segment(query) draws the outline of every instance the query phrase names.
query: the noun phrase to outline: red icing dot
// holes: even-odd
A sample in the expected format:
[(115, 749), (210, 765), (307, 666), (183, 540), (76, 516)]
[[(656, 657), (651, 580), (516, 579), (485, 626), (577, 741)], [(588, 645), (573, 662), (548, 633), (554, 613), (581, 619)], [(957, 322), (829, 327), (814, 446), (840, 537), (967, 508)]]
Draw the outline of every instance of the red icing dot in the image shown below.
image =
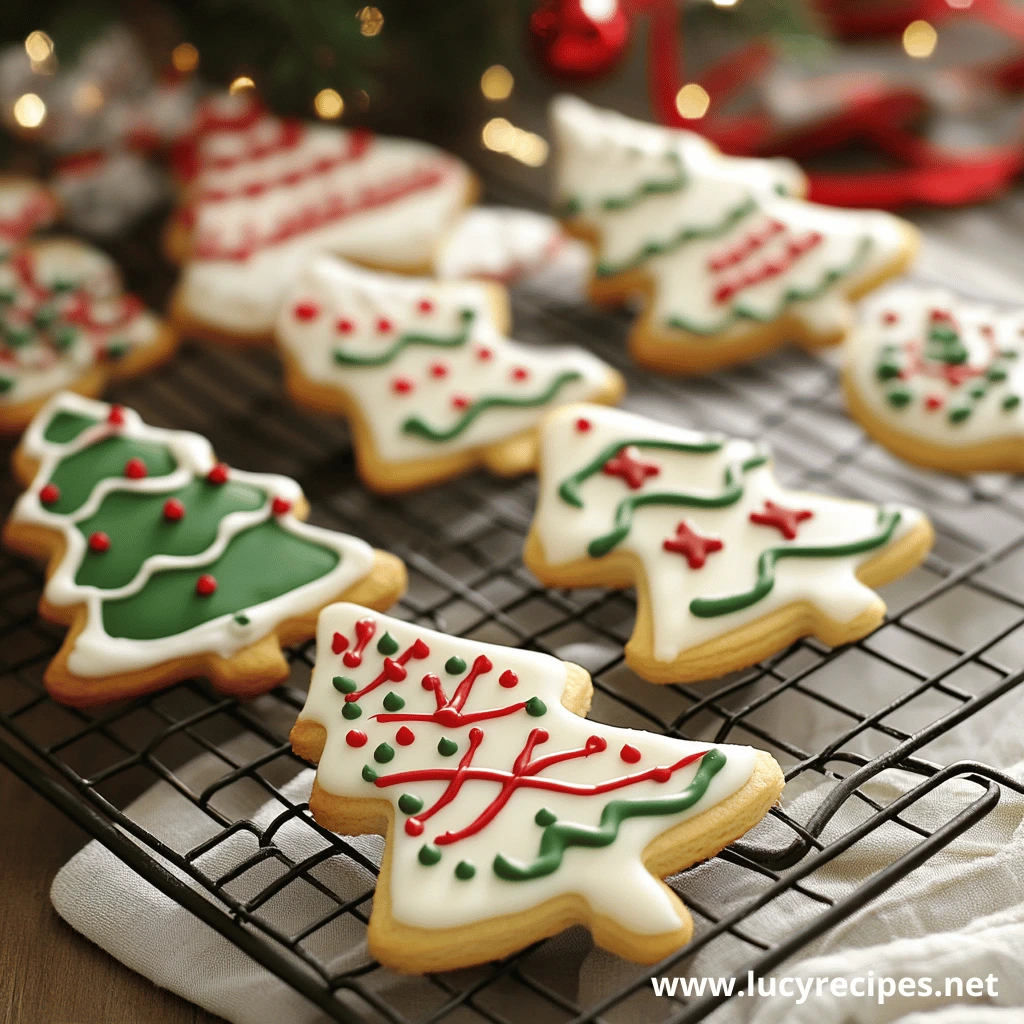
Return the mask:
[(529, 371), (524, 367), (515, 367), (511, 372), (511, 379), (518, 382), (525, 381), (529, 376)]
[(671, 771), (666, 768), (660, 767), (653, 770), (651, 774), (652, 780), (662, 783), (669, 781), (671, 777)]
[(228, 466), (224, 463), (218, 462), (208, 473), (206, 478), (209, 483), (217, 485), (221, 485), (227, 482), (228, 478)]
[(296, 319), (303, 322), (308, 322), (314, 320), (319, 316), (320, 310), (319, 306), (311, 301), (305, 300), (296, 303), (293, 309), (293, 314)]
[(185, 506), (179, 499), (173, 498), (169, 498), (165, 503), (163, 507), (163, 514), (165, 519), (172, 522), (180, 521), (185, 516)]
[(505, 688), (512, 688), (516, 686), (519, 680), (517, 674), (511, 670), (506, 670), (499, 676), (499, 685)]
[(930, 315), (931, 322), (946, 322), (952, 320), (952, 314), (947, 310), (936, 308), (931, 310)]
[(393, 328), (392, 322), (386, 318), (382, 317), (377, 320), (376, 328), (379, 333), (389, 333)]
[(398, 394), (407, 394), (413, 391), (414, 385), (412, 381), (406, 377), (396, 377), (392, 383), (392, 390)]
[(432, 376), (439, 379), (447, 376), (449, 372), (448, 368), (444, 363), (438, 362), (430, 365), (430, 372)]
[[(585, 750), (589, 753), (603, 752), (607, 747), (607, 741), (602, 737), (595, 735), (591, 735), (587, 740), (585, 744)], [(547, 740), (547, 735), (542, 729), (541, 731), (544, 735), (544, 740)]]
[(980, 327), (980, 333), (987, 338), (991, 338), (994, 334), (994, 330), (991, 325), (985, 324)]
[(423, 299), (419, 301), (417, 308), (420, 312), (426, 314), (433, 312), (434, 308), (434, 303), (428, 299)]
[(334, 654), (339, 654), (347, 649), (349, 642), (347, 638), (341, 632), (334, 632), (332, 639), (332, 650)]
[(108, 551), (111, 545), (109, 536), (105, 532), (97, 531), (91, 534), (88, 539), (88, 544), (91, 551), (98, 553), (102, 553)]
[(354, 325), (352, 321), (343, 317), (336, 322), (336, 329), (339, 333), (346, 334), (351, 333), (354, 329)]
[(641, 752), (635, 747), (629, 744), (624, 744), (620, 751), (620, 758), (625, 762), (631, 764), (637, 763), (641, 758)]
[(112, 405), (108, 413), (107, 423), (113, 426), (119, 426), (123, 425), (125, 421), (123, 408), (118, 405)]
[(403, 746), (411, 745), (415, 739), (415, 734), (406, 726), (402, 726), (396, 734), (396, 742)]
[(292, 503), (283, 497), (277, 496), (273, 499), (271, 507), (273, 514), (278, 516), (283, 515), (290, 511), (292, 507)]
[(358, 748), (364, 746), (367, 741), (367, 736), (365, 732), (355, 729), (351, 729), (346, 734), (346, 742), (351, 747)]
[(458, 394), (452, 397), (451, 402), (452, 406), (457, 410), (463, 410), (469, 407), (470, 403), (470, 399), (464, 395)]
[(440, 680), (438, 676), (432, 673), (426, 673), (421, 680), (421, 684), (422, 688), (429, 691), (440, 685)]
[(124, 475), (131, 479), (141, 479), (146, 477), (148, 472), (145, 462), (141, 458), (133, 457), (126, 462), (124, 469)]
[(218, 585), (215, 577), (210, 574), (202, 574), (198, 579), (196, 585), (196, 593), (202, 596), (211, 596), (216, 590)]
[(416, 819), (409, 817), (405, 823), (405, 830), (408, 835), (413, 836), (418, 836), (422, 834), (424, 827), (422, 823)]
[(48, 483), (39, 491), (39, 498), (40, 502), (47, 505), (52, 504), (59, 500), (60, 496), (59, 488), (54, 483)]
[(584, 433), (589, 432), (592, 428), (592, 424), (590, 420), (582, 417), (576, 420), (575, 427), (578, 432)]
[(489, 361), (493, 356), (493, 352), (490, 348), (484, 347), (479, 347), (476, 352), (477, 358), (483, 361)]
[(931, 394), (925, 397), (925, 408), (929, 411), (935, 411), (941, 408), (943, 404), (942, 398), (939, 395)]

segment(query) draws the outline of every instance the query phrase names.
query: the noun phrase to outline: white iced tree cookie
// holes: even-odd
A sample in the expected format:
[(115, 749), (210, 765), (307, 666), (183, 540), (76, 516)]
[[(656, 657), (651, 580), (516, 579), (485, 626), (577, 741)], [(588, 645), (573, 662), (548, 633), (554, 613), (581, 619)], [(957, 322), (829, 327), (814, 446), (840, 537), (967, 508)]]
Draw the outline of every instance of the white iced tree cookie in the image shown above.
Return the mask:
[(590, 928), (598, 945), (640, 962), (655, 962), (689, 941), (693, 925), (682, 901), (659, 879), (707, 858), (754, 826), (775, 803), (783, 786), (782, 773), (770, 755), (746, 747), (696, 742), (585, 721), (593, 688), (585, 670), (547, 655), (459, 639), (349, 604), (335, 604), (321, 612), (317, 629), (317, 660), (307, 700), (290, 737), (296, 753), (319, 764), (309, 806), (318, 823), (343, 834), (378, 832), (387, 838), (368, 934), (369, 949), (384, 964), (403, 972), (452, 969), (496, 959), (579, 922)]
[(409, 278), (359, 268), (331, 256), (317, 256), (308, 263), (289, 292), (278, 319), (276, 337), (285, 362), (287, 389), (300, 404), (351, 420), (358, 467), (368, 485), (379, 491), (395, 492), (443, 480), (482, 464), (503, 475), (529, 471), (536, 462), (536, 425), (548, 410), (578, 400), (616, 402), (625, 387), (619, 374), (586, 351), (522, 345), (503, 336), (508, 307), (500, 286)]
[(317, 611), (342, 596), (387, 608), (405, 588), (402, 562), (354, 537), (305, 524), (308, 505), (297, 482), (277, 475), (239, 471), (216, 460), (208, 440), (192, 433), (147, 426), (134, 411), (65, 392), (56, 395), (32, 422), (14, 456), (15, 473), (28, 488), (15, 505), (2, 535), (6, 547), (50, 563), (39, 611), (46, 617), (71, 627), (64, 643), (45, 672), (44, 683), (57, 700), (85, 706), (136, 695), (206, 673), (219, 689), (245, 697), (264, 692), (288, 676), (280, 647), (312, 636)]
[(100, 395), (110, 380), (136, 376), (169, 359), (177, 344), (174, 332), (135, 296), (124, 292), (118, 271), (112, 261), (100, 251), (74, 238), (50, 238), (17, 246), (0, 260), (0, 431), (20, 432), (50, 397), (64, 387), (89, 395)]
[(871, 304), (846, 344), (843, 379), (849, 411), (877, 440), (898, 455), (919, 464), (953, 472), (1024, 471), (1024, 309), (997, 309), (987, 304), (965, 300), (944, 290), (905, 287), (891, 291)]
[(880, 624), (886, 607), (871, 587), (886, 583), (915, 567), (931, 546), (933, 533), (927, 520), (919, 511), (787, 490), (774, 481), (769, 453), (750, 441), (705, 435), (626, 412), (594, 406), (578, 406), (553, 412), (541, 426), (539, 502), (523, 556), (527, 565), (546, 586), (636, 586), (638, 619), (625, 653), (630, 666), (652, 682), (685, 682), (714, 677), (754, 663), (811, 633), (832, 646), (858, 639)]
[(242, 341), (267, 339), (283, 292), (308, 256), (318, 251), (332, 252), (363, 263), (406, 272), (427, 271), (441, 242), (476, 192), (475, 179), (461, 160), (420, 141), (380, 137), (361, 130), (286, 121), (262, 112), (255, 104), (226, 97), (203, 109), (197, 129), (199, 137), (185, 168), (185, 200), (168, 229), (168, 248), (184, 261), (182, 277), (174, 302), (175, 317), (192, 332)]
[(802, 174), (789, 162), (725, 157), (695, 133), (641, 123), (563, 95), (553, 102), (552, 113), (558, 149), (554, 197), (569, 229), (593, 244), (596, 258), (592, 294), (600, 302), (618, 302), (640, 294), (646, 306), (629, 339), (634, 358), (645, 365), (672, 372), (698, 373), (753, 357), (789, 339), (810, 346), (836, 343), (844, 337), (852, 321), (851, 301), (903, 270), (916, 250), (916, 234), (910, 225), (886, 213), (843, 210), (810, 204), (799, 197), (804, 185)]

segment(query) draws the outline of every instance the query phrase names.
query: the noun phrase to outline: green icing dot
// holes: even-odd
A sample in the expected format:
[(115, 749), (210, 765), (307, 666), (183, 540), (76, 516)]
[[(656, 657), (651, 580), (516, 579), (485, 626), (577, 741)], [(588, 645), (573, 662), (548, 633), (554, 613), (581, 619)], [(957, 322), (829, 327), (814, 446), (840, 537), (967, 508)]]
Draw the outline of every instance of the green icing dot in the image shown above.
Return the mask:
[(557, 819), (556, 815), (549, 808), (541, 808), (536, 814), (534, 819), (537, 824), (543, 827), (553, 824)]
[(876, 369), (876, 375), (881, 380), (888, 380), (899, 376), (901, 369), (900, 364), (894, 360), (886, 360), (879, 363)]
[(33, 333), (30, 328), (17, 328), (8, 326), (5, 331), (5, 338), (12, 347), (21, 347), (31, 342), (33, 338)]
[(453, 675), (460, 674), (466, 670), (466, 661), (459, 656), (452, 656), (446, 661), (445, 666), (446, 672)]
[(234, 620), (238, 625), (245, 626), (250, 624), (250, 620), (249, 617), (242, 613), (239, 613), (234, 616)]
[(887, 393), (886, 397), (890, 404), (898, 408), (906, 406), (913, 399), (913, 392), (907, 388), (893, 388)]
[(959, 405), (950, 409), (948, 415), (949, 421), (955, 424), (963, 422), (970, 416), (972, 411), (969, 405)]
[(454, 871), (456, 878), (463, 880), (470, 880), (475, 876), (476, 872), (475, 865), (468, 861), (463, 860), (458, 863)]
[(4, 393), (10, 390), (14, 387), (14, 381), (12, 378), (4, 377), (0, 377), (0, 394)]
[(78, 286), (74, 280), (66, 278), (55, 278), (51, 284), (51, 289), (55, 292), (65, 292), (70, 291)]
[(122, 358), (129, 350), (130, 346), (125, 340), (116, 340), (109, 343), (106, 348), (106, 354), (108, 358), (115, 360)]
[(432, 844), (424, 844), (420, 849), (418, 855), (418, 859), (421, 864), (425, 866), (432, 866), (437, 864), (441, 858), (441, 852), (439, 848)]
[(77, 339), (78, 335), (75, 328), (69, 326), (65, 326), (56, 330), (53, 334), (53, 343), (59, 350), (64, 351), (71, 347)]
[(370, 765), (364, 765), (361, 775), (364, 780), (370, 783), (374, 783), (378, 778), (378, 774)]
[(379, 763), (388, 763), (395, 757), (395, 751), (388, 743), (381, 743), (374, 751), (373, 758)]
[(452, 756), (458, 751), (458, 743), (446, 737), (442, 737), (438, 743), (437, 748), (438, 752), (443, 756)]
[(987, 389), (985, 383), (977, 383), (970, 388), (969, 393), (972, 398), (979, 399), (984, 397)]
[(339, 692), (346, 694), (354, 692), (357, 688), (356, 682), (350, 678), (340, 675), (333, 677), (332, 681), (334, 688)]
[(37, 327), (45, 329), (55, 322), (57, 316), (57, 312), (55, 308), (51, 306), (43, 306), (36, 310), (33, 316), (33, 322)]
[(345, 702), (342, 711), (343, 717), (348, 720), (354, 720), (359, 718), (362, 713), (361, 707), (356, 702)]
[(13, 303), (16, 297), (15, 291), (10, 289), (0, 289), (0, 304), (8, 304)]
[(1005, 349), (998, 352), (999, 356), (1008, 359), (1017, 359), (1019, 355), (1018, 351), (1015, 349)]
[(393, 692), (389, 692), (383, 699), (383, 707), (390, 712), (396, 712), (402, 709), (405, 705), (405, 700), (397, 694)]
[(989, 367), (986, 373), (986, 376), (989, 381), (996, 382), (1002, 382), (1006, 380), (1008, 375), (1006, 368), (996, 365), (994, 365)]
[(540, 717), (547, 713), (547, 706), (541, 699), (535, 696), (531, 698), (526, 702), (525, 709), (530, 716), (535, 717)]
[(398, 801), (398, 805), (401, 811), (407, 815), (411, 815), (415, 814), (421, 810), (423, 806), (423, 800), (417, 796), (413, 794), (406, 793), (401, 795)]
[(394, 655), (398, 650), (399, 646), (397, 641), (393, 638), (389, 632), (385, 632), (378, 642), (377, 647), (378, 652), (386, 656)]
[(468, 323), (474, 320), (477, 312), (471, 308), (463, 308), (460, 312), (459, 316), (461, 321)]
[(1015, 409), (1019, 405), (1021, 400), (1019, 395), (1010, 393), (1004, 397), (1001, 404), (1003, 410), (1008, 411)]

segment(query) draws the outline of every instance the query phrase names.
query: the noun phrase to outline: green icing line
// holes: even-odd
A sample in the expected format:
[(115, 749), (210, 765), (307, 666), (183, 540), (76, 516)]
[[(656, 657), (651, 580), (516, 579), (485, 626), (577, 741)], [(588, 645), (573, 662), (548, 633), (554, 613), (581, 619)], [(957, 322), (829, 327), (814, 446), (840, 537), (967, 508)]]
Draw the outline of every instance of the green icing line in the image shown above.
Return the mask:
[(445, 669), (448, 674), (457, 675), (465, 671), (466, 667), (466, 661), (458, 656), (452, 656), (445, 662)]
[(46, 441), (56, 444), (65, 444), (75, 439), (85, 430), (99, 421), (93, 417), (64, 411), (59, 411), (48, 423), (43, 436)]
[(691, 242), (717, 237), (726, 233), (740, 221), (756, 211), (759, 207), (752, 196), (748, 196), (744, 201), (726, 213), (722, 220), (715, 224), (702, 227), (687, 227), (663, 242), (651, 241), (646, 243), (633, 255), (618, 263), (610, 263), (602, 260), (598, 262), (595, 271), (598, 277), (613, 276), (635, 269), (654, 257), (668, 254)]
[(378, 652), (386, 656), (390, 656), (396, 653), (399, 648), (398, 642), (393, 638), (389, 632), (385, 632), (378, 642), (377, 647)]
[[(325, 576), (339, 564), (339, 553), (286, 531), (275, 519), (269, 519), (233, 537), (218, 559), (201, 567), (172, 569), (155, 573), (136, 594), (106, 602), (103, 607), (103, 627), (110, 636), (135, 640), (148, 640), (178, 634), (213, 619), (264, 603)], [(202, 573), (211, 573), (218, 581), (217, 591), (204, 597), (196, 593), (196, 581)]]
[(531, 397), (525, 398), (500, 395), (486, 396), (479, 399), (470, 406), (451, 428), (443, 430), (432, 427), (419, 416), (410, 417), (402, 425), (403, 432), (419, 436), (427, 440), (441, 442), (455, 438), (463, 432), (483, 413), (493, 408), (534, 408), (542, 406), (551, 401), (564, 386), (582, 378), (582, 374), (577, 371), (564, 371), (557, 375), (548, 387), (542, 392)]
[(403, 334), (387, 351), (374, 355), (359, 355), (350, 353), (340, 348), (334, 350), (333, 357), (335, 363), (346, 366), (377, 367), (389, 364), (408, 346), (424, 346), (440, 348), (457, 348), (465, 344), (468, 339), (470, 330), (476, 314), (474, 309), (466, 308), (459, 313), (463, 326), (459, 332), (449, 337), (438, 337), (415, 333)]
[[(102, 557), (83, 560), (76, 575), (76, 583), (110, 590), (127, 585), (135, 577), (147, 557), (159, 554), (186, 556), (200, 554), (215, 542), (221, 521), (232, 512), (258, 510), (266, 503), (266, 493), (257, 487), (231, 480), (220, 486), (212, 485), (201, 479), (193, 479), (183, 487), (172, 492), (156, 493), (122, 490), (108, 492), (95, 514), (76, 525), (86, 538), (94, 531), (102, 531), (111, 538), (111, 547)], [(179, 521), (167, 521), (162, 510), (169, 498), (178, 498), (185, 507), (185, 516)]]
[(553, 821), (544, 828), (537, 857), (530, 863), (522, 863), (497, 854), (493, 863), (494, 873), (504, 880), (512, 882), (533, 880), (552, 874), (560, 867), (566, 851), (571, 847), (602, 848), (611, 845), (617, 837), (622, 823), (630, 818), (675, 815), (690, 809), (704, 796), (712, 779), (726, 764), (726, 755), (716, 749), (711, 749), (702, 758), (695, 777), (681, 793), (647, 799), (623, 799), (610, 801), (602, 810), (599, 825), (591, 826), (563, 821)]
[(746, 592), (719, 598), (694, 598), (688, 607), (693, 615), (703, 618), (711, 618), (741, 610), (759, 601), (773, 589), (775, 581), (775, 567), (778, 561), (787, 558), (847, 557), (864, 553), (888, 543), (901, 519), (901, 512), (880, 509), (878, 513), (878, 530), (868, 538), (837, 545), (779, 546), (766, 549), (759, 555), (756, 584)]
[[(685, 187), (688, 179), (682, 162), (677, 153), (669, 152), (662, 155), (674, 165), (674, 172), (669, 179), (643, 181), (633, 190), (620, 196), (611, 196), (596, 200), (590, 205), (605, 212), (616, 212), (628, 209), (653, 196), (673, 193)], [(579, 216), (588, 206), (577, 196), (572, 196), (560, 205), (559, 214), (565, 217)]]
[(693, 334), (709, 335), (722, 333), (739, 321), (743, 320), (758, 323), (768, 323), (777, 319), (784, 309), (793, 303), (813, 300), (821, 296), (838, 281), (847, 276), (865, 259), (872, 244), (871, 238), (866, 237), (861, 239), (853, 258), (841, 267), (829, 269), (817, 285), (805, 289), (790, 288), (785, 291), (775, 309), (764, 314), (740, 302), (718, 321), (710, 324), (700, 324), (683, 317), (674, 316), (667, 319), (668, 326)]
[(536, 824), (545, 827), (553, 823), (557, 820), (557, 816), (549, 808), (541, 808), (536, 814), (534, 819)]
[(163, 444), (113, 435), (104, 438), (64, 458), (56, 467), (50, 480), (59, 488), (60, 498), (47, 509), (53, 513), (65, 515), (75, 512), (84, 504), (98, 483), (106, 478), (124, 478), (124, 467), (129, 458), (141, 458), (146, 465), (149, 477), (169, 476), (177, 467), (177, 462), (168, 448)]

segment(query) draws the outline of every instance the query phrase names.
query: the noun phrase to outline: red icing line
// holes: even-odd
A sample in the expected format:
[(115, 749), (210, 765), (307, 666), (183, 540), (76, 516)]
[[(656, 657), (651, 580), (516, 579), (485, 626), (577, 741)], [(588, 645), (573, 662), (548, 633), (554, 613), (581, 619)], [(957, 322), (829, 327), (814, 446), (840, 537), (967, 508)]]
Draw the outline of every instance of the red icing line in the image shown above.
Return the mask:
[(789, 242), (784, 253), (778, 259), (766, 261), (756, 268), (719, 285), (714, 294), (714, 301), (719, 304), (730, 301), (734, 296), (745, 289), (782, 275), (791, 268), (802, 255), (821, 244), (824, 239), (822, 232), (813, 231), (799, 239), (794, 239)]
[(47, 220), (54, 215), (56, 211), (54, 205), (45, 194), (40, 193), (31, 196), (19, 212), (9, 219), (0, 219), (0, 235), (15, 242), (20, 240), (30, 234), (41, 223)]
[(764, 512), (751, 512), (749, 518), (752, 523), (778, 529), (784, 538), (788, 540), (796, 539), (798, 531), (798, 524), (813, 517), (813, 511), (805, 509), (793, 510), (766, 499)]
[[(402, 682), (408, 673), (404, 667), (411, 658), (423, 659), (429, 656), (431, 650), (423, 640), (418, 638), (397, 658), (385, 657), (382, 671), (373, 681), (362, 689), (346, 695), (345, 702), (352, 702), (371, 692), (386, 682)], [(359, 643), (355, 649), (344, 656), (345, 664), (350, 666), (349, 657), (358, 653), (361, 661), (361, 650), (366, 646), (361, 636)], [(370, 623), (375, 627), (373, 620), (360, 620)], [(357, 622), (357, 633), (360, 624)]]
[(729, 248), (710, 257), (707, 264), (708, 270), (712, 273), (718, 273), (741, 262), (761, 248), (774, 236), (785, 230), (785, 226), (782, 222), (773, 219), (763, 228), (759, 231), (750, 231), (740, 241)]
[(376, 624), (375, 620), (367, 618), (359, 620), (355, 625), (356, 639), (355, 647), (346, 653), (343, 660), (345, 665), (350, 668), (358, 667), (362, 663), (363, 653), (376, 632)]

